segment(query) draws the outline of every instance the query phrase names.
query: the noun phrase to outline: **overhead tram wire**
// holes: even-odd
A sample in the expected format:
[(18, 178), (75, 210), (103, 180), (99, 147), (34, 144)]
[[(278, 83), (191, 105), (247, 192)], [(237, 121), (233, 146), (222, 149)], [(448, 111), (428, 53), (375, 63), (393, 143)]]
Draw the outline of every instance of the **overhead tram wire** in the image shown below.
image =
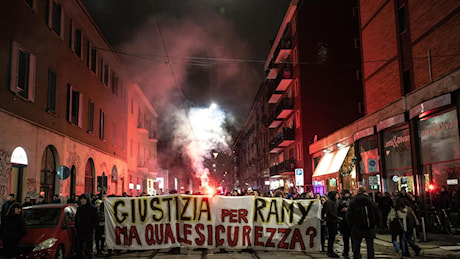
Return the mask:
[[(171, 63), (170, 59), (165, 42), (160, 25), (158, 20), (154, 15), (155, 22), (157, 26), (160, 36), (167, 61), (165, 62), (168, 66), (169, 68), (174, 81), (175, 85), (179, 92), (181, 97), (181, 103), (183, 107), (186, 117), (190, 127), (191, 132), (196, 143), (197, 140), (193, 129), (187, 109), (185, 103), (185, 97), (179, 85), (173, 69)], [(154, 0), (150, 0), (153, 10), (155, 10)]]
[[(210, 57), (183, 56), (155, 55), (151, 55), (125, 52), (103, 48), (94, 47), (99, 50), (111, 52), (121, 55), (134, 57), (149, 60), (165, 63), (176, 64), (184, 64), (194, 66), (212, 66), (226, 64), (249, 63), (257, 63), (261, 64), (266, 62), (265, 60), (249, 59), (220, 58)], [(355, 65), (347, 64), (348, 63), (332, 62), (327, 63), (313, 62), (299, 61), (295, 64), (304, 65), (342, 65), (352, 67), (356, 67)], [(363, 61), (363, 63), (376, 63), (383, 62), (396, 61), (400, 59), (396, 57), (391, 59), (369, 60)], [(460, 52), (455, 54), (433, 55), (430, 58), (444, 58), (460, 56)], [(413, 57), (407, 60), (416, 60), (425, 59), (429, 58), (428, 56), (421, 56), (419, 57)], [(182, 60), (185, 62), (175, 62), (171, 61), (171, 58)], [(288, 61), (281, 63), (289, 64), (293, 63)], [(166, 61), (163, 59), (167, 59)]]

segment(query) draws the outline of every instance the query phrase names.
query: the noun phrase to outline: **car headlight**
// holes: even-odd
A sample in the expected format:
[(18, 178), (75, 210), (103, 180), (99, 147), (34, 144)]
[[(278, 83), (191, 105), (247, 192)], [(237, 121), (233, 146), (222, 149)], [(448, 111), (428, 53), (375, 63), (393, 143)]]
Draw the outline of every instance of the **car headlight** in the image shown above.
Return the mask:
[(54, 246), (58, 239), (54, 238), (50, 238), (43, 241), (36, 246), (35, 247), (33, 250), (34, 251), (38, 251), (50, 248)]

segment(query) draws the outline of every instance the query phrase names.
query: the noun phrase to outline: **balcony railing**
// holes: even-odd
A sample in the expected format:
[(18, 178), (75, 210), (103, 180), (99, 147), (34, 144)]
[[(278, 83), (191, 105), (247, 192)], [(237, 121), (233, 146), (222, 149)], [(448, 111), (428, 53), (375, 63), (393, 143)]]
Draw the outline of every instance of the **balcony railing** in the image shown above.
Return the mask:
[(281, 98), (282, 98), (283, 92), (281, 91), (277, 91), (277, 85), (278, 87), (277, 81), (273, 81), (273, 80), (268, 83), (267, 89), (268, 87), (268, 92), (270, 99), (269, 97), (268, 103), (272, 103), (274, 104), (278, 103)]
[(270, 142), (269, 144), (269, 148), (271, 152), (278, 148), (286, 147), (295, 141), (295, 130), (292, 128), (283, 128), (283, 130), (276, 135)]
[(275, 109), (276, 110), (272, 111), (270, 118), (271, 118), (271, 121), (273, 121), (277, 119), (284, 119), (288, 117), (292, 112), (294, 108), (294, 102), (292, 98), (284, 98), (278, 105)]
[(286, 174), (293, 173), (295, 172), (296, 165), (295, 164), (295, 160), (291, 159), (292, 160), (286, 160), (278, 164), (271, 167), (270, 168), (270, 176)]
[(292, 49), (292, 46), (290, 36), (286, 36), (285, 38), (281, 39), (279, 45), (278, 44), (276, 51), (275, 49), (274, 57), (276, 57), (275, 62), (276, 63), (280, 63), (287, 60), (287, 59), (291, 53)]
[(286, 90), (292, 81), (292, 69), (290, 66), (286, 66), (282, 68), (276, 79), (275, 84), (277, 86), (276, 89), (278, 91), (286, 91)]

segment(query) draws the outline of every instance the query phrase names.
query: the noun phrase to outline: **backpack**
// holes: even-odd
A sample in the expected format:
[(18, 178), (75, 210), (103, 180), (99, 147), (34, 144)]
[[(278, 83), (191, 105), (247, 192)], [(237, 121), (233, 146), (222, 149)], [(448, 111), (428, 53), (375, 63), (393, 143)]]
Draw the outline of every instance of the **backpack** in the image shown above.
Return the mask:
[(356, 223), (357, 227), (362, 230), (368, 230), (374, 227), (375, 227), (376, 223), (375, 216), (375, 212), (373, 208), (369, 205), (363, 205), (358, 207), (358, 211)]

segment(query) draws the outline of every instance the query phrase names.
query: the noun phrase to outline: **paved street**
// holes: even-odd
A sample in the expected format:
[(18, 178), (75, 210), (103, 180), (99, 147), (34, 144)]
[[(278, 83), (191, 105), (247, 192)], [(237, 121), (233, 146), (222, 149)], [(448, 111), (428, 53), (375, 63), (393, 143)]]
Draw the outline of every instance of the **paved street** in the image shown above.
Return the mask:
[[(147, 258), (158, 259), (287, 259), (295, 259), (328, 258), (326, 254), (321, 252), (276, 251), (265, 251), (261, 250), (257, 251), (247, 250), (222, 252), (218, 249), (209, 250), (181, 248), (180, 254), (169, 253), (169, 250), (122, 251), (119, 255), (115, 255), (104, 258), (119, 259)], [(417, 257), (413, 256), (414, 252), (410, 249), (413, 258), (427, 259), (440, 258), (460, 258), (460, 236), (454, 236), (435, 234), (428, 234), (426, 242), (418, 241), (417, 244), (423, 249), (423, 253)], [(386, 259), (397, 258), (391, 243), (391, 238), (389, 234), (377, 234), (375, 241), (376, 258)], [(335, 249), (338, 255), (342, 255), (343, 243), (340, 234)], [(366, 256), (365, 244), (363, 241), (362, 246), (362, 256)]]

